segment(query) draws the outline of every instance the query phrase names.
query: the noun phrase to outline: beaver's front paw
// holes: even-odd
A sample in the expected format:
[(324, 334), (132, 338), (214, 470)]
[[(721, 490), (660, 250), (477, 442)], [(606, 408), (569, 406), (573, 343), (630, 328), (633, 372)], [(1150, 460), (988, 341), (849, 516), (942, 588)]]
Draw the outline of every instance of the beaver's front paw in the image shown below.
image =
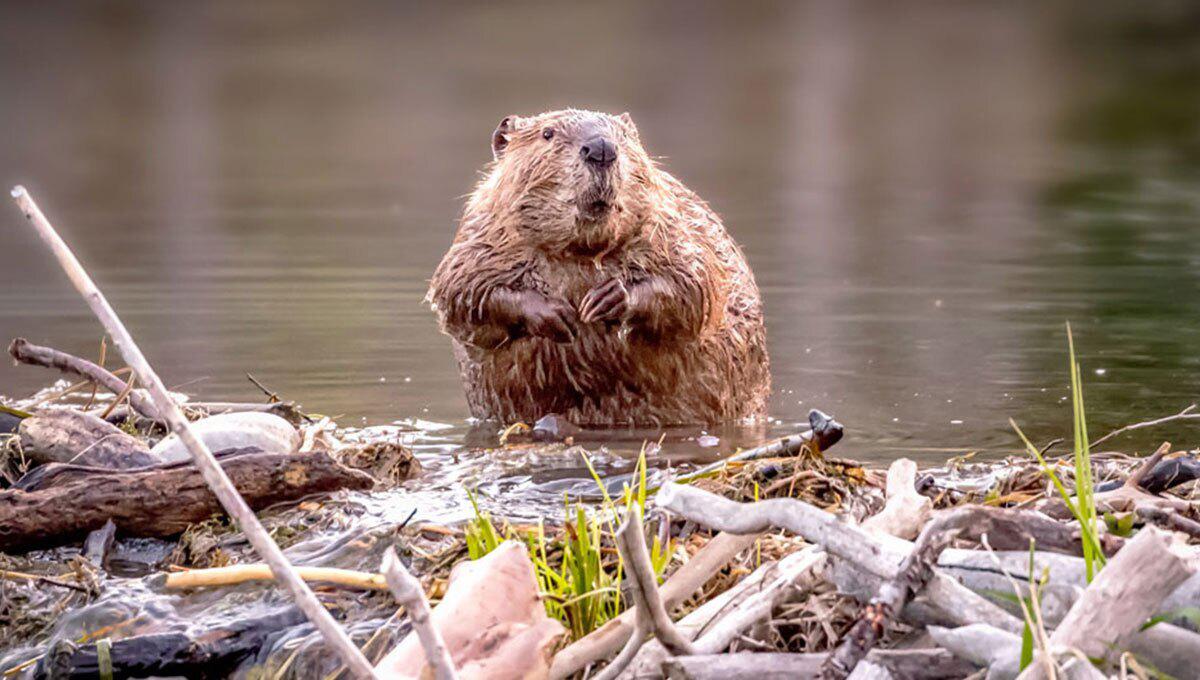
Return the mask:
[(629, 310), (629, 291), (625, 283), (619, 279), (614, 278), (591, 289), (584, 297), (580, 305), (580, 318), (585, 324), (597, 321), (621, 321)]
[(523, 295), (520, 306), (520, 318), (522, 326), (529, 335), (551, 339), (560, 343), (569, 343), (575, 338), (578, 319), (576, 312), (571, 306), (560, 300), (552, 299), (537, 293)]

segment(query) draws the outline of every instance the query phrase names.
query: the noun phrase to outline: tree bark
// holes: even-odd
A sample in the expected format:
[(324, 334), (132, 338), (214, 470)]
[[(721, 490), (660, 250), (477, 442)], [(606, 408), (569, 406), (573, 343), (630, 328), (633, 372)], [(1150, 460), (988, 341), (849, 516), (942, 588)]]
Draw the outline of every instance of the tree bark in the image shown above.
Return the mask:
[[(0, 492), (0, 551), (13, 551), (56, 546), (79, 538), (112, 520), (122, 535), (162, 537), (179, 534), (189, 526), (223, 510), (194, 465), (189, 462), (120, 471), (69, 465), (46, 465), (22, 479), (17, 488)], [(374, 484), (369, 475), (341, 466), (325, 453), (291, 454), (233, 452), (220, 456), (222, 467), (252, 509), (341, 488), (368, 489)]]

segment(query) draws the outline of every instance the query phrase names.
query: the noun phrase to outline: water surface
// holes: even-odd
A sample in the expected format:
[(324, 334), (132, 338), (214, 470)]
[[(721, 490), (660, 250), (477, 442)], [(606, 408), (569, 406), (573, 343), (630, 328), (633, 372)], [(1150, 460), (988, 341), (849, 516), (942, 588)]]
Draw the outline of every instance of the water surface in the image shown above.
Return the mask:
[[(571, 105), (633, 114), (648, 150), (713, 205), (746, 251), (764, 293), (774, 376), (773, 431), (792, 431), (813, 406), (834, 413), (849, 428), (842, 452), (873, 461), (906, 455), (929, 461), (976, 450), (994, 454), (1012, 450), (1011, 416), (1041, 441), (1068, 431), (1065, 320), (1075, 324), (1094, 432), (1174, 412), (1200, 398), (1200, 18), (1187, 4), (1121, 9), (1060, 3), (942, 4), (842, 3), (438, 4), (367, 3), (345, 8), (283, 4), (6, 4), (0, 11), (0, 182), (26, 184), (83, 260), (169, 383), (209, 399), (257, 399), (247, 371), (283, 395), (350, 424), (379, 425), (411, 417), (452, 425), (451, 442), (463, 434), (467, 414), (450, 348), (422, 300), (428, 277), (452, 238), (460, 205), (489, 155), (489, 133), (503, 116)], [(101, 330), (14, 210), (0, 212), (0, 333), (94, 357)], [(22, 395), (47, 382), (44, 370), (0, 366), (0, 393)], [(1170, 428), (1124, 445), (1144, 449), (1155, 436), (1195, 446), (1195, 429)]]

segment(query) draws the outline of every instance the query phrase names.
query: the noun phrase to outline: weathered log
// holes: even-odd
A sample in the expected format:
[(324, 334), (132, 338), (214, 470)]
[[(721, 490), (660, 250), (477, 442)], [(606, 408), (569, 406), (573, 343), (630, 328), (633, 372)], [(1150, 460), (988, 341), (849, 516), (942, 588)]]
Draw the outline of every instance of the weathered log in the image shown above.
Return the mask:
[[(240, 662), (259, 651), (269, 638), (284, 630), (305, 623), (305, 617), (296, 607), (290, 607), (268, 615), (247, 619), (235, 620), (226, 627), (202, 632), (198, 635), (167, 633), (136, 636), (111, 642), (109, 656), (113, 677), (125, 678), (185, 676), (191, 678), (227, 678)], [(76, 647), (67, 641), (51, 648), (36, 666), (33, 677), (42, 678), (93, 680), (101, 676), (100, 657), (95, 643)]]
[[(1114, 558), (1109, 562), (1067, 614), (1051, 636), (1049, 642), (1052, 654), (1064, 650), (1079, 651), (1089, 658), (1104, 659), (1114, 650), (1126, 648), (1130, 639), (1148, 619), (1163, 600), (1195, 571), (1191, 559), (1184, 557), (1171, 542), (1170, 535), (1147, 526)], [(1044, 677), (1044, 666), (1034, 662), (1018, 677), (1028, 680)]]
[(21, 449), (29, 459), (39, 464), (58, 462), (117, 469), (140, 467), (162, 462), (158, 457), (151, 454), (145, 444), (98, 417), (68, 409), (44, 411), (21, 421), (19, 429)]
[[(162, 537), (176, 535), (191, 525), (223, 511), (217, 500), (191, 462), (118, 471), (59, 464), (43, 466), (21, 480), (16, 488), (0, 492), (0, 552), (53, 546), (76, 539), (112, 520), (122, 535)], [(342, 488), (367, 489), (374, 484), (369, 476), (340, 465), (325, 453), (291, 454), (233, 452), (219, 457), (223, 469), (252, 509)]]
[[(8, 349), (11, 356), (18, 362), (33, 365), (56, 369), (66, 374), (82, 378), (90, 381), (117, 395), (126, 391), (127, 383), (102, 367), (90, 361), (52, 348), (35, 345), (20, 337), (13, 339)], [(161, 421), (157, 410), (148, 398), (135, 390), (128, 393), (129, 402), (139, 414), (156, 421)]]
[[(674, 680), (786, 680), (815, 677), (829, 654), (745, 653), (726, 654), (678, 657), (665, 661), (663, 667), (667, 678)], [(922, 650), (873, 650), (866, 656), (866, 661), (889, 671), (894, 677), (915, 680), (949, 680), (967, 677), (975, 670), (973, 665), (944, 650), (934, 649)]]

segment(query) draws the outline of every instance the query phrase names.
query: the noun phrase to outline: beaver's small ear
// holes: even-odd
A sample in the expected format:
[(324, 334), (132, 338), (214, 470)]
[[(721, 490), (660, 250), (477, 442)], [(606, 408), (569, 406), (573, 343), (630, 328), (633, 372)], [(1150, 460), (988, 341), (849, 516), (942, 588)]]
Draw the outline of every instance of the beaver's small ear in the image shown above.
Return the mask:
[(509, 143), (509, 138), (514, 128), (514, 122), (517, 116), (507, 116), (502, 119), (493, 133), (491, 143), (494, 159), (498, 160)]

